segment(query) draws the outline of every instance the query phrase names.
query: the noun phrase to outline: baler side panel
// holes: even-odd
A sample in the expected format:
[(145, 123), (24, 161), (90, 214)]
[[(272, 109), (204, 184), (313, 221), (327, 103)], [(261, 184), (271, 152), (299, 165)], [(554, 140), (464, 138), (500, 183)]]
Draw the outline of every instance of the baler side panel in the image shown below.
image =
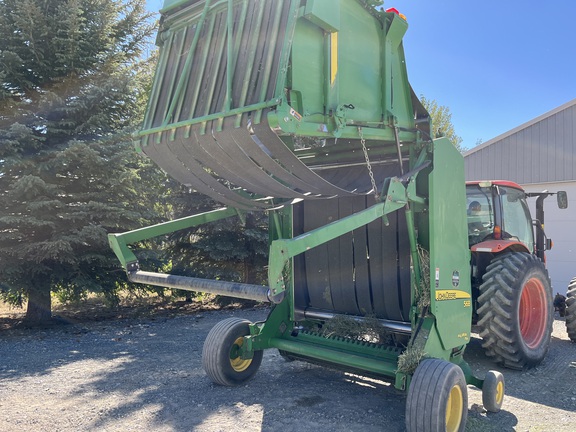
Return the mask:
[(470, 267), (470, 255), (466, 217), (464, 169), (462, 156), (445, 137), (434, 141), (433, 169), (429, 177), (430, 197), (429, 221), (430, 225), (430, 264), (431, 310), (436, 318), (436, 326), (445, 349), (461, 346), (469, 342), (472, 311)]

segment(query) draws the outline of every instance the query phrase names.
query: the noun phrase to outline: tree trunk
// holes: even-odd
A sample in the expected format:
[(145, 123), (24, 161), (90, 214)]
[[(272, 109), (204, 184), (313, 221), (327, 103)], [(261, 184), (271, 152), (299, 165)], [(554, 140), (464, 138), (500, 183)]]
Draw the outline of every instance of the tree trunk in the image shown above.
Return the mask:
[(51, 310), (51, 298), (50, 285), (45, 283), (38, 283), (28, 291), (28, 301), (26, 315), (23, 324), (26, 326), (40, 326), (50, 324), (52, 319)]
[[(248, 236), (245, 236), (245, 247), (249, 252), (245, 259), (244, 257), (243, 264), (243, 282), (247, 284), (256, 284), (256, 270), (255, 266), (256, 254), (254, 250), (254, 247), (249, 240)], [(255, 228), (255, 224), (252, 215), (246, 215), (245, 228), (246, 230)]]

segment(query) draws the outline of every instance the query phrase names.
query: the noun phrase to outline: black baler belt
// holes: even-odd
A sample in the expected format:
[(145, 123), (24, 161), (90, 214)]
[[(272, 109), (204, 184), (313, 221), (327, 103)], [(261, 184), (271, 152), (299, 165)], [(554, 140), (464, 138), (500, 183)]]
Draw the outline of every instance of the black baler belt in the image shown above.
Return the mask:
[[(224, 132), (228, 131), (229, 133), (234, 134), (236, 144), (256, 163), (273, 176), (283, 183), (299, 191), (315, 195), (323, 193), (316, 185), (307, 183), (297, 177), (287, 170), (260, 147), (246, 129), (242, 127), (242, 133), (238, 133), (238, 128), (232, 132), (234, 126), (232, 118), (229, 118), (224, 121)], [(276, 140), (280, 140), (276, 134)], [(243, 122), (248, 120), (243, 118)]]
[[(186, 128), (161, 133), (161, 142), (157, 142), (154, 137), (150, 137), (148, 145), (143, 146), (143, 151), (169, 174), (179, 181), (194, 188), (199, 192), (225, 204), (241, 208), (263, 209), (269, 208), (270, 204), (254, 201), (221, 183), (221, 179), (231, 182), (234, 186), (263, 197), (269, 196), (282, 199), (314, 199), (364, 195), (370, 190), (371, 185), (364, 166), (331, 169), (326, 178), (335, 182), (332, 183), (314, 172), (302, 162), (298, 158), (269, 126), (266, 120), (257, 125), (253, 125), (254, 135), (245, 127), (235, 127), (236, 116), (227, 119), (210, 121), (203, 127), (197, 124), (188, 128), (189, 136), (184, 135)], [(247, 114), (244, 114), (242, 120), (247, 121)]]
[(390, 225), (386, 227), (380, 221), (369, 223), (368, 234), (368, 242), (370, 262), (371, 281), (374, 309), (380, 313), (384, 312), (387, 319), (396, 320), (402, 320), (402, 315), (399, 309), (398, 286), (398, 261), (397, 238), (397, 225), (398, 213), (393, 213), (388, 215)]
[[(385, 226), (381, 219), (375, 221), (336, 239), (305, 252), (303, 259), (294, 259), (294, 295), (295, 305), (299, 310), (316, 309), (338, 314), (369, 316), (397, 321), (407, 322), (409, 314), (410, 300), (410, 257), (406, 223), (402, 210), (388, 215), (390, 226)], [(336, 198), (326, 201), (304, 201), (294, 206), (294, 235), (299, 235), (369, 207), (374, 199), (370, 196)]]
[(315, 185), (321, 190), (324, 195), (348, 196), (354, 194), (349, 191), (339, 188), (328, 182), (308, 168), (282, 141), (270, 128), (266, 120), (264, 120), (259, 124), (252, 125), (255, 134), (258, 138), (266, 147), (274, 158), (281, 162), (283, 166), (287, 168), (292, 173), (306, 182)]
[(369, 192), (372, 188), (368, 170), (364, 164), (363, 166), (347, 167), (340, 167), (327, 170), (320, 170), (319, 173), (325, 180), (341, 188), (361, 194)]
[[(374, 310), (372, 300), (370, 275), (370, 271), (368, 258), (369, 258), (367, 247), (368, 243), (367, 232), (367, 225), (354, 230), (354, 247), (353, 251), (354, 277), (354, 289), (356, 296), (356, 300), (359, 311), (364, 315), (374, 315)], [(370, 202), (374, 199), (368, 196), (362, 196), (352, 201), (354, 213), (365, 209), (372, 204), (367, 204), (367, 201)]]
[[(289, 189), (277, 187), (266, 174), (247, 158), (239, 156), (233, 159), (223, 150), (212, 135), (199, 135), (199, 126), (194, 126), (191, 132), (191, 136), (187, 138), (180, 137), (169, 145), (170, 149), (186, 164), (193, 163), (198, 163), (213, 170), (217, 175), (230, 181), (235, 185), (264, 196), (270, 195), (284, 197)], [(262, 179), (263, 175), (267, 179)]]
[[(354, 260), (355, 232), (353, 231), (341, 236), (334, 240), (334, 245), (335, 249), (330, 258), (329, 265), (333, 304), (335, 309), (343, 311), (350, 314), (358, 315), (360, 312), (357, 305), (354, 283)], [(333, 200), (338, 203), (338, 211), (337, 216), (339, 220), (353, 214), (353, 205), (355, 200), (359, 199), (364, 199), (364, 197), (352, 197), (337, 200)]]
[(226, 161), (227, 169), (243, 173), (247, 180), (262, 188), (261, 194), (266, 195), (266, 194), (281, 198), (308, 198), (308, 196), (287, 186), (277, 180), (273, 174), (283, 169), (276, 163), (270, 164), (274, 171), (268, 172), (256, 161), (263, 158), (259, 157), (264, 151), (257, 146), (253, 147), (245, 146), (253, 141), (251, 137), (245, 129), (234, 128), (233, 119), (229, 118), (225, 123), (222, 131), (215, 134), (215, 140), (211, 143), (205, 139), (199, 139), (200, 145), (208, 152), (212, 152), (213, 148), (220, 154), (216, 156), (216, 159), (220, 158)]
[(189, 163), (185, 165), (172, 153), (168, 147), (161, 144), (152, 143), (143, 147), (143, 151), (163, 169), (177, 180), (214, 199), (224, 204), (243, 209), (250, 210), (269, 207), (268, 205), (250, 200), (241, 196), (224, 186), (209, 174), (197, 163)]
[(195, 179), (185, 165), (178, 160), (174, 155), (164, 149), (159, 150), (156, 143), (152, 142), (156, 138), (153, 136), (149, 136), (147, 145), (142, 146), (142, 151), (162, 169), (176, 180), (186, 186), (191, 186)]
[[(335, 239), (330, 242), (322, 244), (304, 253), (306, 270), (306, 284), (308, 288), (309, 306), (320, 309), (329, 310), (335, 310), (333, 304), (331, 275), (329, 270), (330, 266), (329, 260), (331, 249), (333, 252), (335, 245), (334, 246)], [(312, 201), (305, 202), (304, 209), (303, 226), (299, 228), (304, 232), (308, 232), (312, 230), (325, 225), (337, 219), (338, 203), (336, 199), (324, 202)]]
[[(228, 200), (234, 201), (239, 204), (253, 208), (266, 208), (268, 205), (245, 198), (223, 185), (215, 178), (210, 174), (206, 172), (204, 168), (199, 163), (192, 159), (186, 160), (186, 165), (197, 179), (199, 180), (191, 185), (199, 191), (206, 194), (217, 200), (222, 201), (222, 197), (224, 197)], [(206, 185), (211, 190), (203, 191), (196, 188), (202, 185)]]
[(282, 182), (298, 190), (316, 195), (323, 193), (316, 185), (305, 182), (298, 177), (294, 175), (280, 164), (262, 149), (254, 140), (250, 134), (243, 134), (238, 136), (238, 142), (242, 149), (258, 164), (265, 170), (272, 174)]

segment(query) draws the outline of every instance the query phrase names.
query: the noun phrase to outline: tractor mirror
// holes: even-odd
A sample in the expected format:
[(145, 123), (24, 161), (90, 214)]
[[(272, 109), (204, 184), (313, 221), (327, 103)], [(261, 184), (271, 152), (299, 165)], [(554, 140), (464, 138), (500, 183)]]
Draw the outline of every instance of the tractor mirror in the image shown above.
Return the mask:
[(568, 202), (567, 195), (566, 191), (558, 191), (556, 195), (557, 195), (557, 199), (558, 207), (561, 209), (566, 209), (568, 206)]

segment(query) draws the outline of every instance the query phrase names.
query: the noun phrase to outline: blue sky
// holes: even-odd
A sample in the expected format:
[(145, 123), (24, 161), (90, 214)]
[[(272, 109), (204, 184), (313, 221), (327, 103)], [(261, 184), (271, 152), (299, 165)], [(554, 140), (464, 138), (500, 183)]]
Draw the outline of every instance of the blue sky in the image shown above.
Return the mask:
[[(576, 0), (554, 0), (547, 2), (532, 0), (490, 0), (478, 1), (456, 0), (387, 0), (384, 8), (394, 7), (407, 16), (409, 28), (404, 40), (409, 78), (416, 93), (450, 108), (456, 133), (463, 138), (463, 147), (472, 148), (480, 141), (484, 142), (576, 98)], [(160, 0), (146, 0), (151, 11), (158, 11), (164, 2)]]

